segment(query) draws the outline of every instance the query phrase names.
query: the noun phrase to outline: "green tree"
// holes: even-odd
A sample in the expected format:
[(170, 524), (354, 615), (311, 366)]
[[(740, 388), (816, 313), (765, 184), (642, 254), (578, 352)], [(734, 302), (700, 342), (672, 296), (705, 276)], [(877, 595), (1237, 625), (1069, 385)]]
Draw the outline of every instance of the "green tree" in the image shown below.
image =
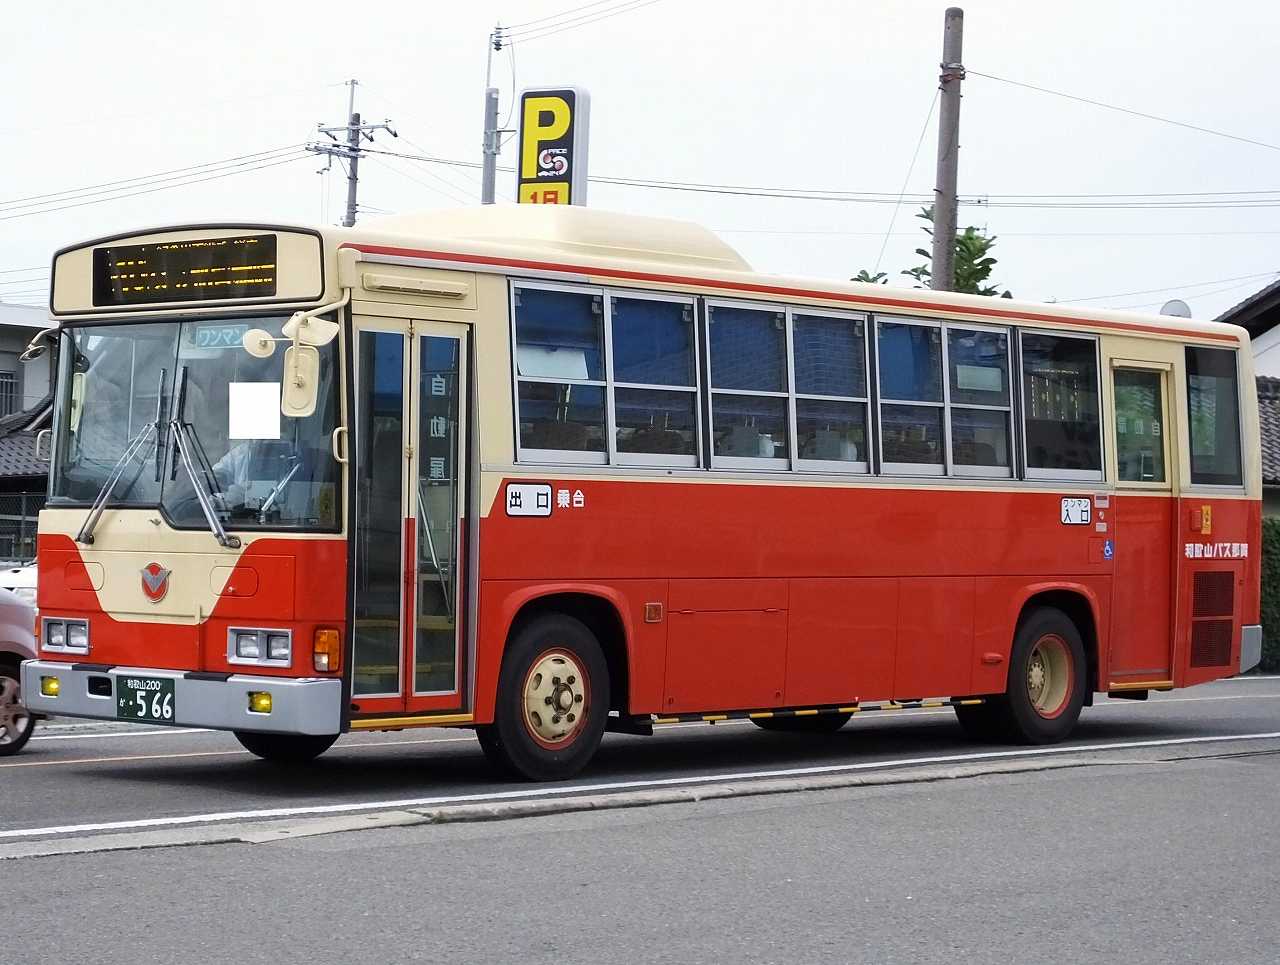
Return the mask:
[[(989, 296), (1012, 297), (1010, 292), (988, 283), (997, 261), (991, 253), (997, 240), (997, 236), (987, 236), (982, 230), (970, 225), (955, 237), (954, 291)], [(915, 279), (915, 288), (931, 288), (931, 250), (917, 248), (916, 253), (929, 261), (900, 273)], [(887, 283), (887, 275), (881, 271), (873, 275), (863, 269), (851, 280), (874, 283)], [(916, 217), (928, 222), (923, 230), (932, 237), (933, 231), (933, 207), (923, 207)]]

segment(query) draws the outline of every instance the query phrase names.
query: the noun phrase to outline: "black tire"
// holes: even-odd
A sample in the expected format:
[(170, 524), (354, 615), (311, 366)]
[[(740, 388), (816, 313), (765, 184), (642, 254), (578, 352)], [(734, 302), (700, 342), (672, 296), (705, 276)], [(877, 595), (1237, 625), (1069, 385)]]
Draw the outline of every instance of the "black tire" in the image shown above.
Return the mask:
[(304, 764), (312, 761), (328, 750), (337, 739), (338, 735), (298, 735), (235, 731), (235, 736), (245, 749), (263, 760), (279, 764)]
[(831, 734), (840, 730), (852, 717), (852, 713), (826, 713), (814, 715), (773, 717), (767, 718), (750, 718), (755, 725), (764, 730), (774, 732), (816, 734)]
[(20, 752), (30, 739), (36, 723), (36, 716), (28, 712), (22, 707), (20, 689), (20, 676), (17, 669), (4, 664), (0, 669), (0, 757), (14, 755)]
[[(1060, 610), (1050, 607), (1042, 607), (1030, 612), (1020, 623), (1012, 649), (1006, 694), (996, 705), (1007, 738), (1020, 744), (1045, 744), (1058, 742), (1068, 737), (1079, 719), (1087, 685), (1087, 668), (1081, 636), (1074, 622)], [(1043, 690), (1039, 706), (1033, 682), (1035, 671), (1033, 660), (1037, 647), (1041, 648), (1041, 667), (1053, 661), (1045, 656), (1057, 651), (1066, 662), (1066, 676), (1060, 700)], [(1054, 680), (1053, 672), (1041, 679)]]
[[(499, 679), (494, 723), (476, 728), (484, 754), (502, 770), (529, 781), (553, 781), (569, 779), (583, 769), (597, 750), (603, 735), (609, 708), (610, 683), (607, 665), (597, 639), (582, 622), (560, 613), (535, 617), (515, 634), (507, 646)], [(555, 688), (545, 699), (555, 701), (546, 718), (537, 710), (525, 712), (525, 692), (527, 688)], [(562, 666), (578, 670), (562, 678), (552, 668), (558, 659)], [(547, 673), (537, 673), (539, 667), (547, 668)]]

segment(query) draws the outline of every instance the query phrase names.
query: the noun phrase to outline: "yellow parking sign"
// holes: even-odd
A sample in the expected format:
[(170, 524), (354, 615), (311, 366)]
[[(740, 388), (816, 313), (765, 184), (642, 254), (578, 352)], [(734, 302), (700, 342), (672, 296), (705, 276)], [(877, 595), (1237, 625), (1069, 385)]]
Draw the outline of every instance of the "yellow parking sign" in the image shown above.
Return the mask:
[(587, 191), (587, 140), (589, 109), (589, 94), (581, 88), (538, 89), (522, 90), (520, 97), (517, 178), (517, 198), (520, 203), (553, 204), (585, 204)]

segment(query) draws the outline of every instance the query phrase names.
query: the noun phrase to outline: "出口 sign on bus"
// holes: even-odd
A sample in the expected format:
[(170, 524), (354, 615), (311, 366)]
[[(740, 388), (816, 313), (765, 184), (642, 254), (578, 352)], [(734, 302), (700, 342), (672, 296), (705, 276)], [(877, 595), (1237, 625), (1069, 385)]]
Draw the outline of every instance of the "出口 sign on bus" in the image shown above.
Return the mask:
[(520, 94), (517, 172), (517, 199), (519, 203), (554, 204), (585, 204), (587, 192), (587, 163), (589, 94), (582, 88), (527, 89)]

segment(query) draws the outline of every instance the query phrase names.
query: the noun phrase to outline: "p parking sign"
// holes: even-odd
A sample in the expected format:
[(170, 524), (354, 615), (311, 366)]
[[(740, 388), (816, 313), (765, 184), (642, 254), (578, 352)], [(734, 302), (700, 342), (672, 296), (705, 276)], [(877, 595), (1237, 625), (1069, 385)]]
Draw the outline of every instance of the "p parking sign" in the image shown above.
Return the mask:
[(517, 180), (517, 199), (519, 203), (554, 204), (585, 204), (587, 192), (587, 153), (589, 108), (590, 104), (588, 92), (580, 88), (540, 89), (522, 90), (520, 98)]

